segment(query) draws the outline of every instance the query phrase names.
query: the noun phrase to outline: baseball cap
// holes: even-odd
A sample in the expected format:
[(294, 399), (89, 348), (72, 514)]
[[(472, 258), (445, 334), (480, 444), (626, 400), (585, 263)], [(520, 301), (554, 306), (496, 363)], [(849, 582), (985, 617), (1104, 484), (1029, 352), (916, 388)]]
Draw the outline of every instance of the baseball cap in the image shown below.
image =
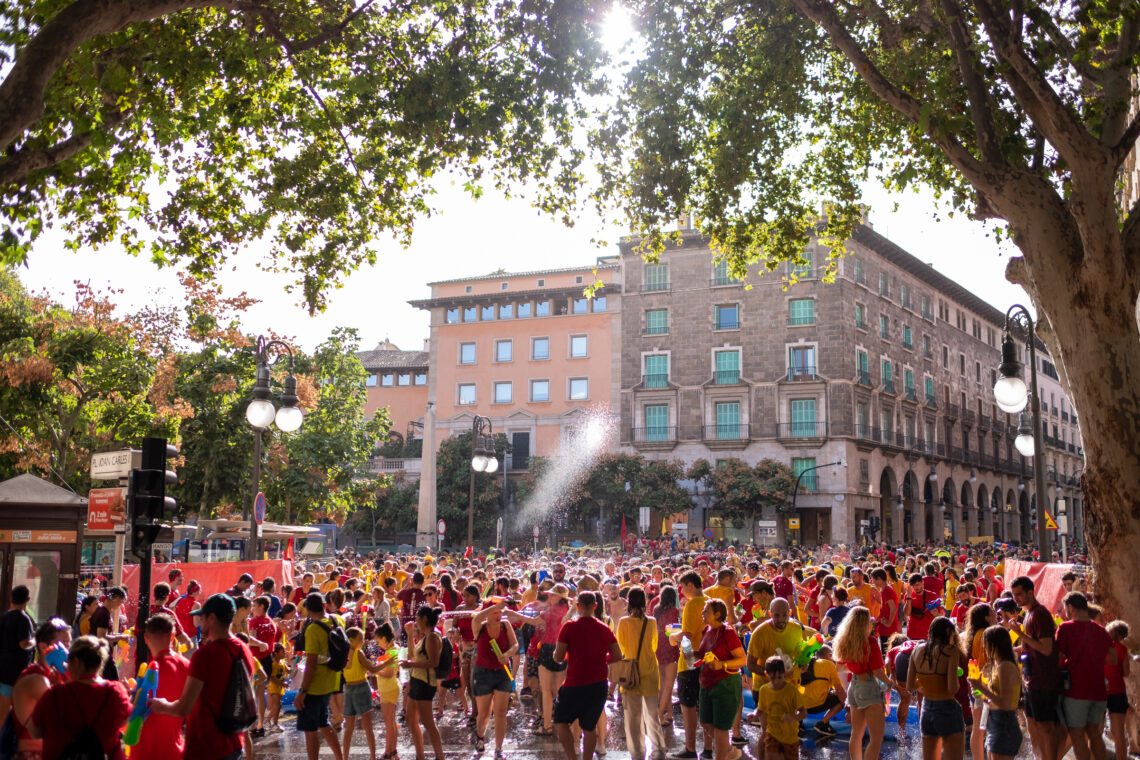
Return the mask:
[(191, 612), (190, 615), (199, 615), (214, 614), (220, 621), (228, 623), (231, 622), (235, 614), (235, 604), (233, 599), (226, 594), (218, 593), (209, 597), (203, 605), (198, 609)]

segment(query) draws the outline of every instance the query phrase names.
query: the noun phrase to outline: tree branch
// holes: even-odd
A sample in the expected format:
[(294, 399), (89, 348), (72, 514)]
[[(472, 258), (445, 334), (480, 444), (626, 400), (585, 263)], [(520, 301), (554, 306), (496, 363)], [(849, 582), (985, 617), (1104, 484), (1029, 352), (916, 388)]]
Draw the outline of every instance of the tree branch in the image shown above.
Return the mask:
[[(1100, 97), (1104, 119), (1101, 132), (1101, 144), (1107, 146), (1118, 146), (1136, 123), (1128, 124), (1131, 88), (1133, 80), (1133, 70), (1130, 62), (1140, 43), (1140, 24), (1132, 17), (1126, 16), (1122, 19), (1117, 48), (1104, 72), (1103, 89)], [(1132, 135), (1129, 146), (1136, 141), (1136, 135)]]
[[(74, 136), (48, 148), (35, 150), (25, 147), (9, 154), (0, 161), (0, 186), (23, 183), (31, 173), (57, 165), (75, 156), (90, 145), (95, 131)], [(107, 133), (127, 119), (130, 109), (122, 111), (116, 110), (104, 118), (102, 131)]]
[(1078, 60), (1075, 47), (1056, 24), (1051, 14), (1042, 10), (1040, 6), (1034, 4), (1025, 12), (1032, 22), (1045, 31), (1054, 53), (1060, 58), (1067, 60), (1074, 68), (1080, 74), (1087, 80), (1086, 85), (1099, 84), (1103, 78), (1103, 72), (1093, 67), (1084, 61)]
[(967, 90), (972, 120), (974, 124), (976, 138), (982, 158), (989, 163), (1000, 164), (1004, 162), (996, 132), (996, 128), (990, 104), (989, 92), (978, 70), (977, 57), (970, 44), (960, 5), (954, 0), (940, 0), (949, 22), (947, 30), (951, 46), (954, 51), (960, 76)]

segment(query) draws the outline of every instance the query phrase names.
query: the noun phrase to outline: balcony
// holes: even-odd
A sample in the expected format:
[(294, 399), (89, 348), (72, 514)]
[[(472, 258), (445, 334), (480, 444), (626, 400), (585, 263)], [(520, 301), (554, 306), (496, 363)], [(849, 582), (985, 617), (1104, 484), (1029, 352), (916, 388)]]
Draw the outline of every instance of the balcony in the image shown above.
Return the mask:
[(862, 330), (867, 330), (867, 324), (865, 320), (859, 319), (857, 318), (855, 322), (855, 328)]
[(641, 428), (632, 428), (631, 433), (631, 440), (637, 448), (650, 450), (655, 449), (671, 449), (677, 443), (677, 426), (650, 426)]
[(890, 290), (889, 285), (885, 285), (881, 283), (878, 290), (879, 295), (889, 298), (890, 296)]
[(670, 282), (646, 282), (641, 285), (640, 293), (660, 292), (669, 291), (670, 289)]
[(714, 373), (714, 380), (716, 385), (739, 385), (741, 380), (739, 368), (729, 370), (716, 370)]
[(742, 449), (748, 446), (750, 436), (749, 425), (739, 423), (723, 422), (718, 424), (702, 426), (702, 439), (710, 449)]
[(945, 408), (945, 415), (949, 418), (954, 419), (958, 419), (960, 411), (958, 405), (953, 403), (948, 403)]
[(865, 273), (857, 272), (854, 276), (854, 280), (857, 284), (865, 286), (867, 285), (867, 281)]
[(913, 340), (908, 340), (904, 339), (903, 344), (904, 349), (909, 350), (913, 350)]
[(990, 430), (992, 422), (990, 416), (983, 414), (979, 416), (979, 427), (983, 430)]
[(668, 373), (653, 373), (642, 376), (643, 387), (647, 389), (656, 389), (668, 387)]
[(863, 440), (868, 441), (879, 442), (881, 438), (879, 429), (870, 426), (866, 424), (856, 424), (856, 437)]
[(963, 455), (963, 463), (974, 468), (978, 466), (978, 453), (970, 450), (964, 450)]
[(974, 425), (976, 418), (976, 413), (972, 410), (967, 409), (962, 412), (962, 423), (972, 426)]
[(777, 438), (788, 439), (823, 439), (827, 437), (827, 422), (810, 422), (800, 421), (802, 422), (778, 423)]
[(818, 473), (814, 471), (801, 475), (799, 478), (799, 488), (806, 492), (815, 492), (818, 488)]
[(894, 384), (892, 379), (887, 379), (883, 381), (882, 391), (886, 393), (892, 394), (892, 395), (896, 393)]
[(917, 402), (917, 395), (916, 391), (914, 387), (906, 387), (904, 393), (904, 398), (912, 402)]
[(711, 278), (710, 283), (712, 287), (720, 287), (738, 285), (742, 285), (744, 281), (727, 274), (718, 274)]
[(933, 359), (933, 354), (929, 348), (923, 348), (923, 357), (926, 359)]
[(900, 440), (896, 439), (896, 433), (889, 428), (882, 428), (879, 432), (880, 437), (879, 440), (884, 446), (891, 447), (901, 446)]
[(935, 396), (932, 394), (926, 394), (925, 402), (926, 406), (933, 409), (937, 409), (937, 404)]
[(990, 469), (994, 469), (995, 465), (995, 459), (992, 455), (981, 453), (979, 456), (979, 463), (982, 468)]
[(934, 447), (932, 453), (939, 457), (946, 457), (946, 448), (944, 443), (937, 443)]
[(721, 317), (714, 322), (714, 330), (735, 330), (740, 328), (740, 323), (738, 318), (732, 317)]
[(790, 317), (787, 318), (787, 324), (790, 326), (798, 326), (811, 325), (816, 324), (814, 314), (802, 316)]
[(858, 372), (857, 382), (858, 384), (867, 387), (871, 387), (872, 385), (870, 374), (867, 372)]
[(815, 367), (811, 366), (803, 366), (799, 367), (788, 367), (787, 376), (788, 381), (813, 381), (817, 379)]
[(1069, 453), (1074, 453), (1075, 455), (1077, 447), (1074, 443), (1068, 443), (1067, 446)]
[(922, 317), (927, 320), (933, 323), (935, 321), (933, 312), (928, 309), (922, 311)]
[(385, 475), (402, 474), (407, 478), (418, 478), (421, 474), (422, 459), (386, 458), (380, 457), (368, 460), (365, 464), (365, 470), (371, 474)]
[(1066, 411), (1062, 411), (1061, 414), (1061, 418), (1063, 422), (1068, 422), (1069, 420), (1069, 413)]
[(962, 448), (955, 446), (951, 446), (949, 450), (949, 459), (954, 462), (961, 462), (963, 457), (963, 452)]
[(913, 307), (910, 298), (902, 300), (901, 304), (904, 309), (913, 311)]
[(645, 334), (650, 335), (660, 335), (669, 333), (669, 326), (666, 324), (662, 325), (654, 325), (646, 327)]

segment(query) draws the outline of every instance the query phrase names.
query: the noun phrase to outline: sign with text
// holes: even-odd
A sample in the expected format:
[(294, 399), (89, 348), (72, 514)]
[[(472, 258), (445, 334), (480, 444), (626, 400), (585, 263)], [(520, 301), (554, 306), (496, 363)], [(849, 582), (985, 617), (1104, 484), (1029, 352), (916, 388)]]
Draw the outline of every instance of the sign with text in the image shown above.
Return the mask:
[(118, 487), (114, 488), (91, 489), (89, 493), (87, 531), (113, 531), (116, 527), (123, 526), (126, 520), (126, 488)]
[(0, 543), (21, 543), (48, 544), (67, 543), (74, 544), (78, 541), (77, 531), (30, 530), (0, 530)]
[(90, 476), (92, 480), (115, 480), (128, 477), (130, 470), (141, 465), (141, 453), (128, 449), (117, 451), (96, 453), (92, 455), (91, 462)]

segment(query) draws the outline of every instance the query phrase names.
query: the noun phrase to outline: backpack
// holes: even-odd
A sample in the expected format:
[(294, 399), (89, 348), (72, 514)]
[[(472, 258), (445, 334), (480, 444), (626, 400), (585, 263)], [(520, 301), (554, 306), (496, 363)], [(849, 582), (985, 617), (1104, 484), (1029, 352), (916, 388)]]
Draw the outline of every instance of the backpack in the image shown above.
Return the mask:
[(240, 658), (232, 654), (227, 647), (227, 651), (231, 654), (232, 660), (230, 671), (222, 702), (215, 721), (216, 726), (221, 733), (229, 735), (243, 733), (257, 722), (257, 705), (249, 673)]
[[(95, 714), (91, 723), (87, 722), (77, 698), (72, 691), (72, 696), (76, 703), (76, 709), (85, 723), (58, 756), (59, 760), (106, 760), (107, 754), (102, 742), (96, 733), (92, 725), (102, 712), (111, 693), (108, 689), (100, 708)], [(58, 703), (56, 707), (58, 715)]]
[(436, 675), (439, 680), (448, 680), (451, 676), (453, 665), (453, 648), (451, 642), (445, 638), (441, 637), (441, 648), (439, 660), (436, 670)]
[(343, 629), (338, 625), (327, 625), (321, 621), (311, 621), (327, 632), (329, 653), (327, 662), (323, 664), (335, 673), (343, 670), (347, 664), (350, 647), (347, 637)]

